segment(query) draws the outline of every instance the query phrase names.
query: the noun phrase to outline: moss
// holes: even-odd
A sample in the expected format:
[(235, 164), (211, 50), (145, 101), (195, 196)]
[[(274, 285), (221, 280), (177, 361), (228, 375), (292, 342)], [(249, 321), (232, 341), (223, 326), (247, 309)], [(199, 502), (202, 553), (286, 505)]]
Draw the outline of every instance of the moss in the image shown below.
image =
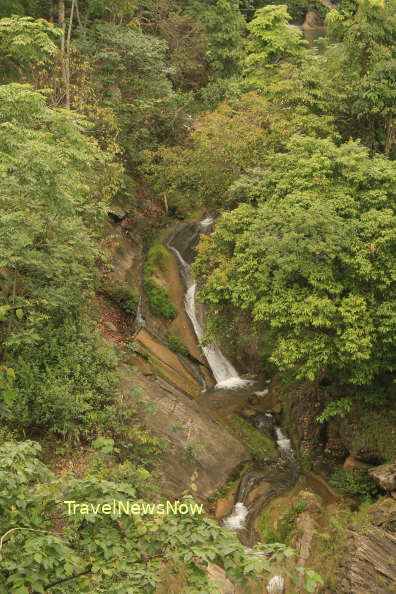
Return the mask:
[(227, 417), (227, 422), (236, 435), (241, 438), (247, 445), (253, 458), (258, 459), (268, 457), (277, 458), (278, 454), (276, 447), (273, 441), (236, 414), (232, 414)]

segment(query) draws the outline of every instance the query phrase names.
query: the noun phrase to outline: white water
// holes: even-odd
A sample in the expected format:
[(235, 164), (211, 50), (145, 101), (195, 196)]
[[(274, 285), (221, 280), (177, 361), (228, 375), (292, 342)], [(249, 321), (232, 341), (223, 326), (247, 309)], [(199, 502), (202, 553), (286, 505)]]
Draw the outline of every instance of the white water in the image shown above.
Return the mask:
[[(243, 387), (251, 383), (250, 381), (240, 378), (236, 370), (223, 354), (217, 345), (213, 343), (209, 346), (201, 346), (216, 381), (216, 389), (227, 389), (231, 390)], [(202, 340), (204, 333), (196, 314), (196, 306), (195, 302), (196, 290), (196, 283), (193, 277), (190, 266), (183, 258), (178, 250), (168, 243), (168, 248), (176, 255), (182, 267), (183, 274), (187, 289), (185, 296), (185, 309), (191, 321), (196, 335), (199, 342)], [(208, 217), (199, 222), (203, 233), (206, 231), (214, 221), (212, 217)]]
[(234, 506), (232, 513), (228, 517), (224, 519), (223, 523), (224, 527), (231, 531), (236, 531), (244, 529), (245, 527), (246, 518), (248, 514), (248, 510), (246, 506), (241, 502), (237, 502)]
[(281, 429), (277, 426), (276, 425), (275, 429), (277, 441), (277, 445), (281, 453), (292, 453), (294, 457), (294, 452), (291, 443), (290, 439), (289, 439), (282, 433)]
[(265, 389), (261, 391), (255, 391), (254, 394), (261, 397), (262, 396), (264, 396), (268, 394), (269, 393), (269, 389)]
[(279, 576), (275, 576), (268, 582), (267, 586), (267, 590), (268, 594), (282, 594), (285, 590), (285, 582), (283, 577)]

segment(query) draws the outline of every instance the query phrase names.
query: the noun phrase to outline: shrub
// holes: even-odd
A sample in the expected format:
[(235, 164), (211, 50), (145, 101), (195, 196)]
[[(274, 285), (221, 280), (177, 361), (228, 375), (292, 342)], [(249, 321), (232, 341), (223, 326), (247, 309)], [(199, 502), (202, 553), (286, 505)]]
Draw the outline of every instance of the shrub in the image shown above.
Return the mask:
[(167, 319), (174, 319), (177, 314), (176, 310), (172, 303), (166, 290), (158, 285), (152, 277), (146, 277), (144, 281), (144, 287), (148, 300), (149, 309), (152, 314)]
[(174, 334), (170, 334), (169, 336), (168, 334), (168, 343), (170, 350), (171, 350), (177, 354), (182, 355), (188, 357), (189, 355), (189, 351), (187, 348), (178, 336)]
[(19, 355), (13, 362), (13, 366), (17, 371), (15, 383), (16, 396), (7, 419), (7, 426), (17, 431), (44, 429), (74, 441), (87, 436), (93, 429), (97, 412), (108, 405), (114, 399), (114, 391), (117, 386), (117, 376), (114, 372), (118, 360), (114, 352), (105, 343), (101, 344), (95, 324), (87, 320), (83, 323), (69, 323), (57, 326), (49, 325), (45, 331), (41, 331), (43, 340), (37, 343), (33, 349), (28, 345), (20, 349)]
[(169, 253), (164, 245), (160, 243), (154, 243), (150, 248), (148, 252), (147, 259), (146, 269), (153, 270), (158, 269), (164, 271), (166, 268), (169, 258)]
[(332, 486), (343, 493), (361, 496), (365, 498), (376, 498), (380, 493), (379, 488), (368, 473), (367, 469), (339, 469), (333, 473), (329, 481)]
[(122, 286), (118, 286), (114, 287), (106, 288), (106, 293), (114, 303), (116, 303), (121, 310), (126, 314), (134, 317), (136, 315), (139, 302), (139, 297), (127, 288)]

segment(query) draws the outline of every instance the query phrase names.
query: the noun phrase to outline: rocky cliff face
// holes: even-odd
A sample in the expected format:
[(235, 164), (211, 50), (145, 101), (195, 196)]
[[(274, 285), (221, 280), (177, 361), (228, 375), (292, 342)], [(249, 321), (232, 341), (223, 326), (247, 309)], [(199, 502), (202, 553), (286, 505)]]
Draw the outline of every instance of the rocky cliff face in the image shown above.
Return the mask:
[(343, 594), (390, 594), (396, 592), (396, 534), (373, 526), (364, 534), (351, 530), (347, 531), (348, 553), (342, 563), (342, 569), (339, 582), (340, 586), (339, 592)]

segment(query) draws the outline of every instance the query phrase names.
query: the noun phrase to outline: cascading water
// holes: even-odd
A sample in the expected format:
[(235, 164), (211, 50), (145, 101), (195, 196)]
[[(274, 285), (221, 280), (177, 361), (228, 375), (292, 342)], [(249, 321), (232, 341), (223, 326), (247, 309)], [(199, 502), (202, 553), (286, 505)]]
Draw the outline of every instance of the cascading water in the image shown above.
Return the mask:
[[(274, 416), (270, 413), (259, 413), (251, 419), (252, 424), (264, 433), (271, 437), (275, 440), (282, 463), (287, 469), (287, 474), (292, 483), (296, 480), (299, 474), (299, 465), (290, 441), (283, 433), (280, 427), (275, 424)], [(223, 525), (230, 530), (239, 532), (245, 529), (250, 511), (245, 502), (249, 494), (259, 481), (265, 478), (259, 474), (249, 473), (244, 476), (240, 484), (236, 503), (231, 514), (223, 520)]]
[[(216, 381), (216, 388), (227, 389), (233, 390), (241, 388), (251, 383), (249, 380), (242, 379), (234, 367), (226, 358), (216, 344), (213, 343), (209, 346), (202, 346), (203, 352), (207, 360)], [(178, 259), (187, 290), (185, 296), (185, 306), (186, 312), (192, 323), (196, 335), (199, 342), (202, 340), (204, 334), (203, 329), (197, 315), (195, 298), (196, 296), (196, 283), (189, 265), (185, 260), (178, 249), (172, 244), (173, 236), (168, 240), (167, 248), (174, 253)], [(215, 219), (211, 217), (207, 217), (199, 223), (198, 233), (203, 233), (208, 232)]]
[(234, 507), (232, 513), (225, 519), (223, 523), (224, 527), (231, 531), (236, 531), (241, 530), (245, 528), (245, 524), (246, 518), (248, 514), (248, 509), (243, 502), (237, 502)]
[[(190, 319), (199, 342), (203, 339), (202, 325), (198, 318), (195, 299), (196, 293), (196, 284), (189, 264), (183, 256), (192, 261), (193, 257), (193, 251), (201, 233), (208, 232), (215, 220), (211, 217), (206, 217), (197, 225), (185, 225), (179, 233), (177, 237), (179, 249), (175, 245), (175, 232), (168, 240), (167, 247), (177, 257), (186, 287), (185, 302), (185, 309)], [(265, 500), (261, 499), (257, 503), (260, 509), (281, 492), (290, 488), (299, 475), (299, 466), (290, 441), (276, 424), (273, 415), (269, 413), (258, 413), (254, 419), (254, 424), (257, 428), (270, 435), (276, 442), (279, 453), (279, 470), (282, 477), (277, 489), (273, 487), (269, 489)], [(248, 524), (255, 515), (254, 504), (246, 505), (247, 498), (257, 484), (264, 480), (271, 479), (267, 469), (259, 470), (245, 474), (240, 484), (236, 503), (230, 515), (223, 520), (224, 527), (231, 531), (236, 531), (240, 535), (249, 533)], [(216, 344), (209, 346), (201, 346), (217, 384), (216, 388), (233, 390), (246, 387), (253, 382), (241, 378), (234, 367), (226, 358)], [(272, 594), (283, 594), (285, 586), (284, 578), (278, 575), (273, 577), (267, 584), (267, 593)], [(252, 392), (257, 396), (262, 397), (268, 394), (269, 388), (260, 391)], [(271, 459), (267, 467), (271, 470)], [(272, 461), (276, 465), (278, 461)]]

